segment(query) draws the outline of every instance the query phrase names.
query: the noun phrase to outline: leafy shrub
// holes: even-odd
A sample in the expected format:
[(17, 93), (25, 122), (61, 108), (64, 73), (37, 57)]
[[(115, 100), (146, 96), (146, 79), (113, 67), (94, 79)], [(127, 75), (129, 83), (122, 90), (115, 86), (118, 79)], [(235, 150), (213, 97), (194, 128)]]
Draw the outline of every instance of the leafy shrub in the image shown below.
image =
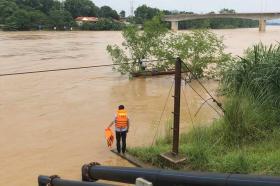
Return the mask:
[[(125, 42), (120, 46), (108, 46), (107, 50), (112, 57), (114, 63), (122, 66), (116, 68), (119, 71), (123, 74), (141, 71), (140, 64), (141, 60), (158, 60), (158, 62), (154, 65), (152, 70), (163, 71), (168, 71), (174, 69), (174, 64), (175, 58), (180, 57), (192, 70), (197, 77), (208, 76), (212, 77), (216, 75), (213, 71), (220, 63), (229, 59), (229, 55), (224, 53), (224, 46), (221, 39), (209, 31), (205, 30), (197, 30), (190, 33), (181, 33), (177, 34), (167, 31), (167, 26), (161, 20), (161, 16), (156, 16), (150, 21), (145, 22), (143, 32), (137, 26), (130, 26), (123, 30), (123, 35)], [(122, 59), (129, 59), (132, 64), (127, 64), (127, 60)], [(125, 63), (127, 67), (123, 66)]]

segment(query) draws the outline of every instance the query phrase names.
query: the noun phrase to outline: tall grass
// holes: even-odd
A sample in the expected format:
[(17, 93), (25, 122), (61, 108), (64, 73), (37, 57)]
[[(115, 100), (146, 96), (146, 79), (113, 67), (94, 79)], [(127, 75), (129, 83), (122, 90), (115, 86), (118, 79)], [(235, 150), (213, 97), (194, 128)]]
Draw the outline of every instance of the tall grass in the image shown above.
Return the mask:
[(244, 94), (248, 94), (257, 100), (260, 104), (269, 104), (272, 106), (279, 108), (280, 104), (280, 44), (274, 45), (266, 46), (261, 43), (251, 48), (247, 49), (244, 57), (237, 60), (232, 63), (224, 73), (222, 79), (223, 87), (227, 93), (242, 95)]
[(249, 48), (246, 52), (244, 57), (234, 62), (223, 75), (222, 82), (222, 87), (227, 94), (226, 109), (226, 113), (224, 118), (226, 137), (227, 135), (227, 141), (236, 144), (241, 144), (250, 141), (258, 140), (263, 138), (276, 127), (280, 127), (280, 45), (274, 45), (266, 46), (260, 43), (252, 48)]

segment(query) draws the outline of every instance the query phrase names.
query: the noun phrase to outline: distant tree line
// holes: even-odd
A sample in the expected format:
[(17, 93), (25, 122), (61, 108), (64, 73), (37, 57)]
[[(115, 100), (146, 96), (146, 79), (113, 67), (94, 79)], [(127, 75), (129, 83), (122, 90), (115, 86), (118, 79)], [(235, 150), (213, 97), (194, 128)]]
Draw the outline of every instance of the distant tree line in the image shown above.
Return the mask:
[[(117, 11), (108, 6), (97, 7), (91, 0), (66, 0), (61, 2), (57, 0), (0, 0), (0, 24), (3, 29), (10, 30), (24, 30), (45, 29), (49, 29), (56, 28), (61, 30), (63, 29), (67, 29), (71, 27), (77, 27), (74, 18), (81, 16), (92, 16), (97, 17), (102, 19), (97, 23), (91, 23), (87, 24), (87, 28), (100, 30), (101, 29), (119, 30), (123, 26), (120, 22), (112, 20), (120, 20), (120, 16)], [(121, 12), (121, 16), (125, 16), (125, 12)], [(82, 30), (85, 27), (81, 27)]]
[[(193, 14), (193, 12), (160, 10), (160, 9), (149, 7), (145, 5), (140, 6), (134, 11), (135, 16), (126, 17), (125, 11), (121, 11), (120, 13), (108, 6), (97, 7), (91, 0), (66, 0), (62, 1), (54, 0), (0, 0), (0, 29), (11, 30), (26, 30), (49, 29), (66, 30), (70, 28), (77, 28), (83, 30), (120, 30), (126, 25), (118, 20), (126, 18), (127, 22), (134, 24), (143, 24), (145, 21), (150, 20), (155, 16), (159, 14), (166, 15), (172, 15), (184, 13), (187, 14)], [(206, 28), (218, 29), (219, 28), (233, 28), (254, 27), (258, 27), (258, 21), (234, 18), (225, 18), (223, 19), (207, 19), (183, 21), (179, 22), (179, 29)], [(76, 24), (75, 19), (80, 16), (91, 16), (98, 17), (99, 21), (95, 23), (86, 23), (79, 26)], [(218, 13), (235, 13), (235, 10), (223, 9)]]
[[(195, 28), (193, 29), (204, 28), (218, 29), (227, 28), (244, 28), (257, 27), (258, 25), (258, 21), (245, 19), (233, 18), (221, 18), (217, 19), (209, 19), (193, 20), (183, 21), (179, 22), (179, 29), (190, 29)], [(187, 14), (194, 14), (193, 12), (179, 11), (172, 11), (164, 10), (162, 11), (156, 8), (152, 8), (145, 5), (142, 5), (135, 10), (135, 16), (129, 19), (130, 22), (137, 24), (143, 24), (146, 20), (150, 20), (151, 19), (156, 15), (160, 14), (166, 15)], [(223, 9), (219, 11), (220, 14), (235, 13), (236, 13), (235, 10), (229, 9)], [(209, 12), (209, 14), (212, 14), (216, 12), (214, 12)]]

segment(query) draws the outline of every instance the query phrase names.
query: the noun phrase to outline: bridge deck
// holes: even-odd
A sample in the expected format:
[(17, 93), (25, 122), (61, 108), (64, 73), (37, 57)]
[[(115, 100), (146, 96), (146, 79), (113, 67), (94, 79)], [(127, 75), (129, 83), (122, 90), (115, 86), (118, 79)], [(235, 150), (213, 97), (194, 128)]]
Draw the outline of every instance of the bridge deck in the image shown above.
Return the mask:
[(276, 19), (280, 18), (280, 14), (279, 12), (276, 12), (272, 13), (235, 13), (217, 14), (208, 13), (210, 14), (186, 14), (168, 15), (164, 16), (163, 20), (172, 22), (173, 21), (180, 21), (189, 20), (200, 19), (219, 18), (236, 18), (249, 19), (258, 20), (262, 19), (267, 20)]

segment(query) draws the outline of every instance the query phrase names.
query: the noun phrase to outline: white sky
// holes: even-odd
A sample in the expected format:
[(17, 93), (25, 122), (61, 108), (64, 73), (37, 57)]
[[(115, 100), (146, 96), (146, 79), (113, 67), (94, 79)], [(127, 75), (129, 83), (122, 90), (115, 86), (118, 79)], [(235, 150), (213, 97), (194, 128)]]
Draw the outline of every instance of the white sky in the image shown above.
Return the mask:
[(238, 12), (280, 12), (280, 0), (91, 0), (98, 6), (108, 5), (110, 6), (118, 11), (125, 10), (128, 16), (130, 13), (131, 2), (133, 1), (134, 9), (141, 5), (145, 4), (151, 7), (155, 7), (161, 9), (171, 10), (192, 11), (198, 13), (206, 13), (212, 11), (218, 11), (223, 8), (235, 9)]

